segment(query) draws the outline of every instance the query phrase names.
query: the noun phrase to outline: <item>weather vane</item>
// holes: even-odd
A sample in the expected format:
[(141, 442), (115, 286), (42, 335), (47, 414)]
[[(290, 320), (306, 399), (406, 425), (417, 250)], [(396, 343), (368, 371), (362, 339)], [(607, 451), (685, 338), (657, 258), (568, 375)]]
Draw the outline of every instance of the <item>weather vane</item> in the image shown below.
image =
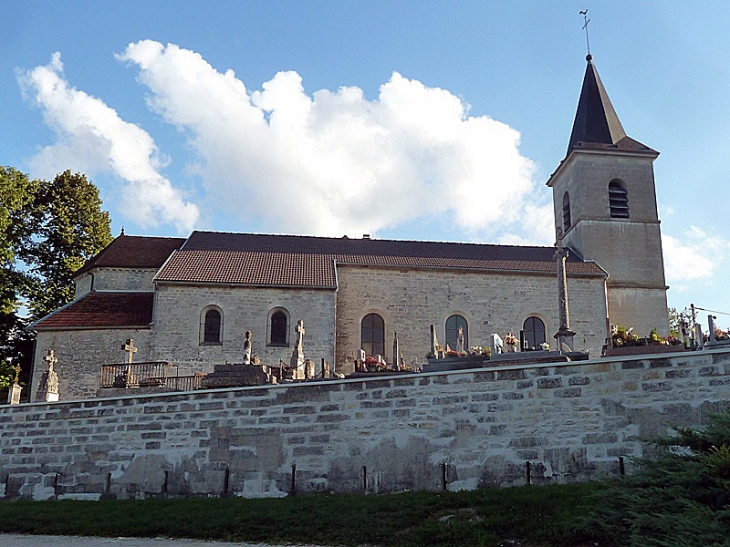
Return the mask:
[(588, 10), (587, 9), (579, 12), (584, 18), (584, 24), (582, 28), (585, 30), (586, 34), (587, 49), (588, 55), (589, 56), (591, 55), (590, 50), (589, 38), (588, 31), (588, 25), (591, 21), (587, 17)]

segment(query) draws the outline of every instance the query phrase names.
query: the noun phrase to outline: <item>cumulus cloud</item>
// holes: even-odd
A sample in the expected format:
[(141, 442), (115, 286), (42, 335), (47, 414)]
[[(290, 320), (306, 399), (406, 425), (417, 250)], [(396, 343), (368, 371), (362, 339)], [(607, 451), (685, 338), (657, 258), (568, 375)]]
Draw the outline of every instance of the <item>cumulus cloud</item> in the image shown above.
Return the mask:
[(147, 132), (133, 124), (123, 121), (116, 112), (102, 101), (72, 87), (65, 79), (60, 53), (55, 52), (48, 65), (17, 73), (18, 79), (25, 97), (43, 110), (45, 121), (57, 134), (57, 142), (42, 149), (32, 160), (33, 173), (49, 179), (64, 169), (73, 169), (88, 173), (111, 172), (126, 183), (121, 192), (125, 215), (142, 226), (155, 225), (159, 223), (172, 224), (180, 231), (190, 231), (200, 215), (196, 205), (185, 202), (181, 194), (160, 172), (164, 163), (152, 138)]
[(448, 215), (464, 233), (491, 236), (507, 231), (524, 238), (523, 219), (535, 217), (535, 229), (548, 232), (537, 236), (540, 241), (552, 240), (551, 208), (534, 202), (533, 162), (519, 154), (519, 132), (487, 116), (469, 116), (468, 105), (447, 90), (430, 87), (396, 73), (380, 87), (378, 98), (368, 101), (358, 87), (343, 87), (335, 91), (321, 90), (308, 95), (297, 72), (280, 72), (258, 90), (249, 90), (233, 71), (219, 72), (196, 52), (148, 40), (130, 44), (117, 58), (138, 68), (138, 80), (149, 89), (148, 107), (184, 133), (196, 155), (189, 170), (200, 175), (203, 200), (199, 204), (205, 215), (212, 217), (215, 210), (232, 214), (245, 210), (271, 231), (332, 235), (372, 233), (422, 218)]
[(680, 290), (687, 288), (687, 282), (694, 282), (711, 281), (717, 268), (724, 260), (730, 247), (730, 241), (716, 236), (711, 236), (698, 227), (692, 226), (682, 235), (682, 239), (663, 234), (662, 240), (667, 283)]

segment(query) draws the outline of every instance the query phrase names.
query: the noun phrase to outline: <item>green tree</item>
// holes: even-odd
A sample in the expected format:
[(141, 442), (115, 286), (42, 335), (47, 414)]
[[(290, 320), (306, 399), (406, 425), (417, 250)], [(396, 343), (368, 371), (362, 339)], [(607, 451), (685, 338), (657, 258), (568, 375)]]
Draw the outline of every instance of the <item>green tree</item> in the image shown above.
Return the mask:
[(730, 444), (730, 412), (710, 415), (708, 425), (703, 429), (678, 428), (675, 436), (656, 441), (660, 448), (658, 457), (638, 459), (639, 472), (612, 483), (610, 487), (600, 493), (598, 508), (586, 526), (595, 537), (608, 545), (640, 547), (660, 546), (665, 547), (730, 547)]
[[(25, 329), (30, 321), (38, 319), (72, 300), (73, 296), (72, 274), (112, 241), (109, 214), (102, 210), (98, 190), (83, 174), (66, 171), (56, 176), (53, 181), (30, 180), (28, 176), (11, 167), (0, 167), (0, 389), (7, 386), (15, 374), (12, 366), (21, 365), (21, 379), (27, 375), (32, 357), (33, 334)], [(30, 316), (20, 313), (22, 307), (30, 311)]]
[(30, 268), (28, 295), (29, 308), (34, 319), (38, 319), (72, 300), (74, 292), (72, 278), (75, 271), (112, 241), (109, 213), (101, 209), (102, 204), (97, 187), (81, 173), (73, 174), (68, 170), (56, 176), (52, 182), (41, 181), (35, 196), (33, 212), (32, 233), (24, 241), (22, 256)]
[(7, 387), (14, 377), (15, 372), (10, 364), (29, 365), (32, 349), (31, 335), (24, 330), (27, 322), (18, 312), (22, 299), (26, 295), (28, 287), (28, 275), (19, 259), (23, 243), (30, 240), (35, 197), (40, 183), (31, 180), (24, 174), (13, 168), (0, 166), (0, 389)]

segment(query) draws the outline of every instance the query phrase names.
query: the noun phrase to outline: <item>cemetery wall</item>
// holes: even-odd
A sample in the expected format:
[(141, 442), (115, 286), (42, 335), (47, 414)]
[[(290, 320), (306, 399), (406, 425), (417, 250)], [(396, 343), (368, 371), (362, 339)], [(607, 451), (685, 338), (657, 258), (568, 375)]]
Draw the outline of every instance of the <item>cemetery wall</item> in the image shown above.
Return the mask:
[[(337, 363), (351, 361), (360, 347), (360, 325), (363, 317), (370, 313), (379, 313), (385, 321), (385, 354), (391, 362), (394, 331), (398, 333), (400, 349), (407, 364), (423, 363), (431, 344), (429, 326), (434, 324), (439, 342), (445, 343), (445, 321), (453, 314), (464, 316), (468, 325), (468, 345), (489, 346), (492, 333), (503, 335), (510, 331), (518, 335), (527, 317), (537, 316), (545, 323), (548, 342), (554, 346), (553, 334), (559, 329), (558, 304), (556, 298), (556, 279), (554, 274), (528, 275), (442, 270), (349, 267), (338, 263), (337, 326)], [(589, 349), (592, 356), (599, 356), (606, 337), (606, 304), (603, 278), (571, 276), (568, 281), (572, 327), (575, 332), (576, 349)]]
[(644, 441), (665, 434), (671, 425), (698, 426), (707, 412), (726, 408), (730, 399), (730, 349), (580, 362), (284, 385), (0, 407), (0, 497), (69, 498), (85, 499), (200, 495), (271, 496), (324, 491), (347, 492), (392, 492), (406, 489), (451, 490), (526, 484), (528, 464), (532, 483), (579, 481), (619, 472), (621, 456), (646, 454), (652, 447)]

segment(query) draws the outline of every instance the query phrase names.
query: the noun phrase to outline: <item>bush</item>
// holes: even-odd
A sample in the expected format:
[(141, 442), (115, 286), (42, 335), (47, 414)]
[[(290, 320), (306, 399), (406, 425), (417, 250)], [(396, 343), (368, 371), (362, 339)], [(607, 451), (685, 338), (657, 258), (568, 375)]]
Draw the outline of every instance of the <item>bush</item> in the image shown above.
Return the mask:
[(678, 428), (675, 436), (655, 441), (660, 448), (660, 457), (636, 459), (639, 470), (635, 475), (612, 481), (606, 490), (600, 491), (592, 513), (579, 527), (584, 533), (588, 533), (605, 545), (640, 547), (730, 547), (730, 413), (710, 415), (708, 427), (701, 430)]

